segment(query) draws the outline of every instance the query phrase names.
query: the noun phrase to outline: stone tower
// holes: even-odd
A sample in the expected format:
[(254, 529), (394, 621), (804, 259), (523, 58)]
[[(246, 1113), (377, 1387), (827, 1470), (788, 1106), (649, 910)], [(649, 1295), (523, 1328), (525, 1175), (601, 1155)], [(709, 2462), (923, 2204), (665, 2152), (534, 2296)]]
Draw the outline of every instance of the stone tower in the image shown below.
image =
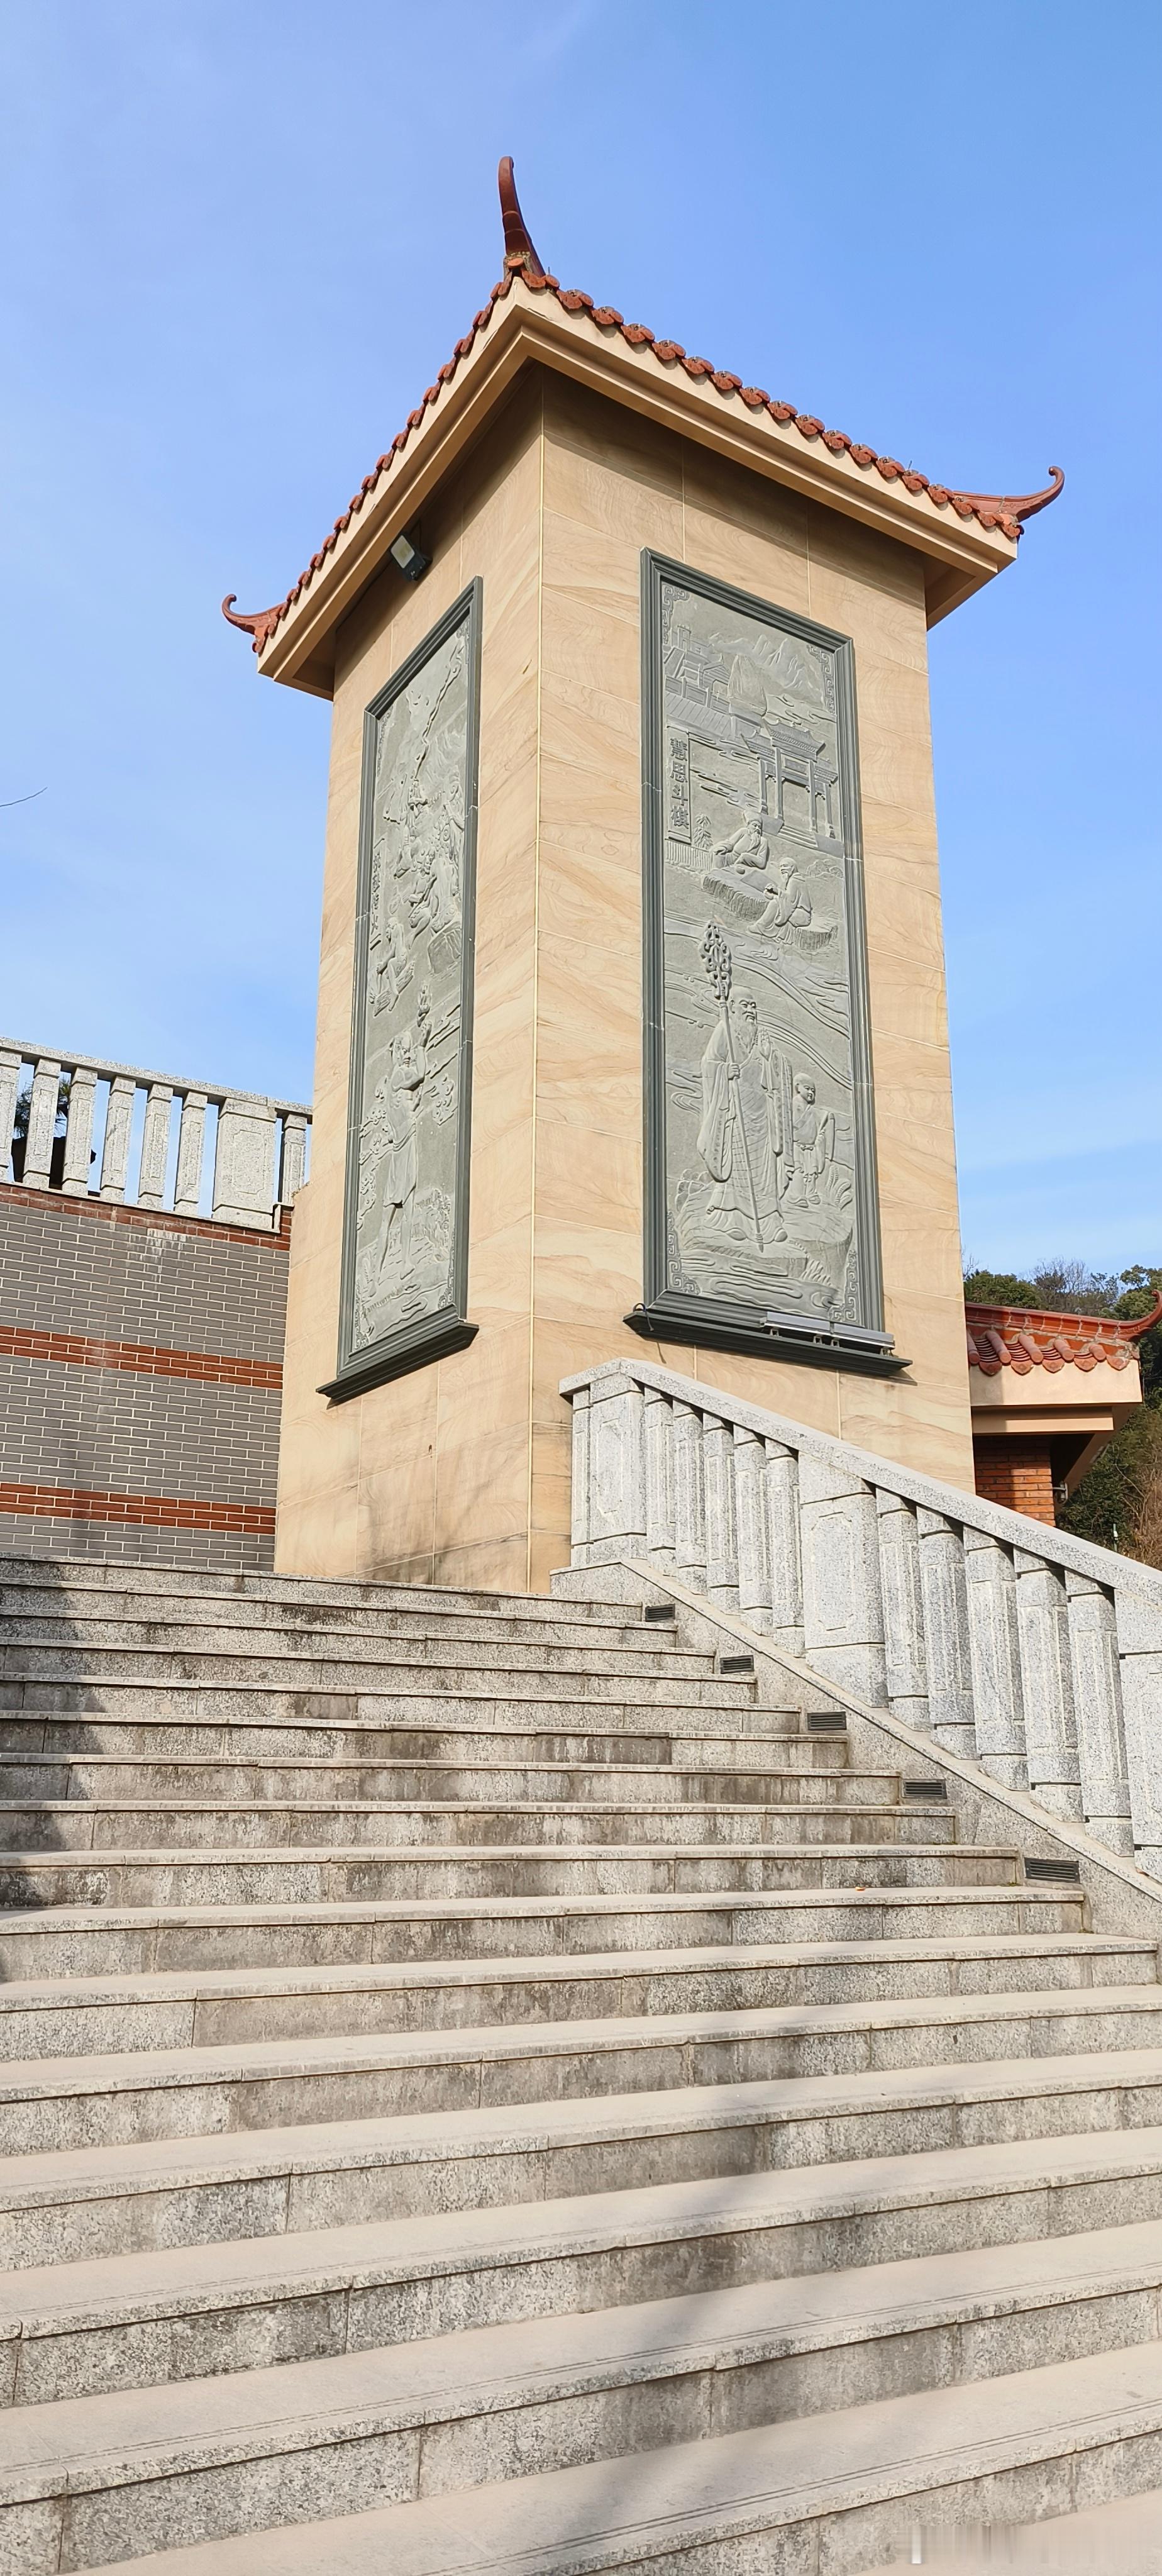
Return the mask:
[(934, 484), (558, 282), (537, 259), (503, 161), (503, 277), (285, 601), (243, 624), (265, 675), (334, 703), (311, 1176), (295, 1203), (282, 1432), (278, 1564), (286, 1572), (538, 1590), (569, 1553), (569, 1415), (558, 1385), (567, 1374), (632, 1350), (905, 1464), (971, 1488), (972, 1471), (926, 667), (926, 631), (1015, 559), (1022, 522), (1058, 492), (991, 498)]

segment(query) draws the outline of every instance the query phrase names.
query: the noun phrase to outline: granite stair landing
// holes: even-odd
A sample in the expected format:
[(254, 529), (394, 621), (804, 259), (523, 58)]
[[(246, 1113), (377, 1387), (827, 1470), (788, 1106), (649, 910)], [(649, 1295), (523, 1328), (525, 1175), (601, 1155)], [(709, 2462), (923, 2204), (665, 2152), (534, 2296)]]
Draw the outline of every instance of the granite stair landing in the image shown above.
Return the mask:
[(748, 1658), (695, 1652), (674, 1620), (604, 1603), (0, 1561), (0, 2576), (129, 2566), (167, 2576), (451, 2576), (458, 2570), (824, 2576), (906, 2560), (914, 2526), (1076, 2514), (1114, 2549), (1156, 2527), (1162, 2472), (1162, 1986), (1149, 1933), (1092, 1927), (1079, 1884), (1028, 1876), (1018, 1849), (964, 1841), (937, 1762), (860, 1769), (838, 1712), (765, 1705)]

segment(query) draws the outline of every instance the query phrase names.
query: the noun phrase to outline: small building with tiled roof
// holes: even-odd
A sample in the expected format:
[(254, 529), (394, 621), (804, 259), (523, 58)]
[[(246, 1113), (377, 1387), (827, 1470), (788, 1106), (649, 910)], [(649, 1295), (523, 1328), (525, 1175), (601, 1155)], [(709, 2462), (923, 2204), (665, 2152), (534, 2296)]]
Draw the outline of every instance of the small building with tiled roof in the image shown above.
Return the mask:
[(1053, 1524), (1058, 1502), (1070, 1498), (1097, 1457), (1142, 1401), (1141, 1375), (1135, 1346), (1162, 1314), (1162, 1297), (1148, 1314), (1132, 1321), (966, 1302), (965, 1313), (976, 1488), (991, 1500)]

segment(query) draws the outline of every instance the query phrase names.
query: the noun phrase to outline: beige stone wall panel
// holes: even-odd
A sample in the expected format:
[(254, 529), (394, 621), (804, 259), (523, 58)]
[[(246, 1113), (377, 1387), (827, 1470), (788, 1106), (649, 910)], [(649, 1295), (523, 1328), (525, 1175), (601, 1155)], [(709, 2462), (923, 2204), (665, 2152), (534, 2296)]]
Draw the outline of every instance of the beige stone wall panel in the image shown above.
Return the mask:
[[(643, 1345), (622, 1320), (642, 1292), (640, 557), (648, 546), (852, 635), (855, 649), (884, 1278), (888, 1326), (915, 1366), (904, 1384), (675, 1345), (650, 1346), (660, 1363), (972, 1490), (972, 1474), (929, 723), (923, 563), (911, 551), (557, 376), (523, 380), (423, 521), (439, 533), (431, 573), (416, 589), (382, 573), (341, 630), (328, 832), (313, 1180), (296, 1205), (280, 1515), (280, 1565), (499, 1589), (542, 1588), (569, 1551), (569, 1412), (556, 1391), (563, 1375)], [(362, 717), (367, 701), (474, 575), (484, 587), (469, 1303), (479, 1333), (466, 1352), (332, 1408), (313, 1391), (333, 1370), (336, 1339)]]

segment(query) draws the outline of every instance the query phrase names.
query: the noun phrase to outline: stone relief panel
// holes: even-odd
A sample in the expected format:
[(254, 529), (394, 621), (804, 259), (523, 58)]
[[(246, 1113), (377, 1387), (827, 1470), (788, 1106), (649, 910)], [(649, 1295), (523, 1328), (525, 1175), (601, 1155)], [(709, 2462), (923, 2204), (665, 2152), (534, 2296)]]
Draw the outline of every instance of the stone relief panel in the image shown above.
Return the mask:
[(466, 1176), (465, 1010), (471, 1005), (470, 827), (475, 793), (475, 600), (471, 595), (454, 623), (446, 620), (369, 713), (364, 776), (363, 859), (364, 928), (355, 1000), (352, 1165), (349, 1175), (345, 1360), (354, 1361), (401, 1335), (422, 1337), (423, 1325), (463, 1307)]
[(851, 876), (843, 817), (853, 810), (843, 770), (853, 755), (854, 731), (844, 641), (769, 614), (716, 585), (667, 577), (655, 566), (653, 699), (658, 806), (654, 856), (656, 970), (664, 1037), (664, 1104), (654, 1104), (655, 1147), (664, 1162), (664, 1273), (652, 1292), (749, 1310), (755, 1319), (859, 1326), (875, 1320), (861, 1217), (861, 1086), (854, 1017)]

